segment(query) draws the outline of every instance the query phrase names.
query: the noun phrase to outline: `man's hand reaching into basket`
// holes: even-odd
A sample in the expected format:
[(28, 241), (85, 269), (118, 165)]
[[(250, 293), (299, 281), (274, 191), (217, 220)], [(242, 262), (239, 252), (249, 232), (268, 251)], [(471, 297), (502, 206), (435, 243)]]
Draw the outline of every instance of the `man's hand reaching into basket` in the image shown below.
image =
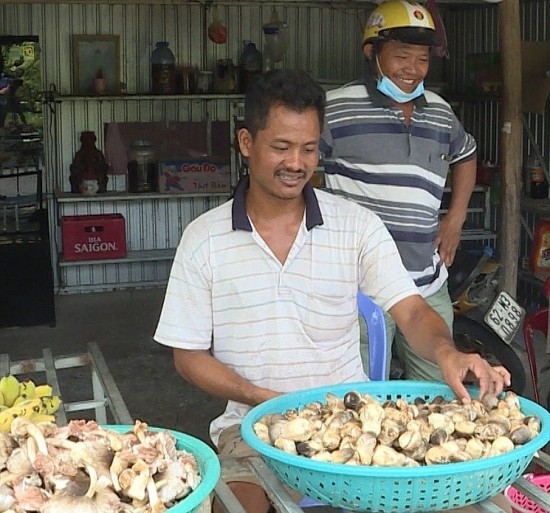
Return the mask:
[(511, 382), (511, 376), (507, 369), (502, 366), (492, 366), (484, 359), (480, 355), (472, 353), (468, 354), (459, 352), (455, 349), (449, 351), (444, 349), (437, 357), (442, 376), (455, 393), (458, 399), (465, 403), (470, 402), (472, 399), (463, 382), (479, 382), (479, 399), (482, 399), (485, 395), (497, 396), (502, 392), (504, 388), (510, 386)]
[(511, 375), (503, 366), (493, 367), (478, 354), (468, 354), (457, 351), (448, 328), (442, 318), (419, 296), (411, 296), (399, 302), (391, 308), (389, 312), (404, 335), (411, 348), (422, 357), (437, 364), (444, 380), (454, 391), (458, 399), (468, 402), (472, 399), (464, 384), (465, 381), (479, 383), (480, 393), (480, 398), (486, 395), (499, 395), (511, 382)]

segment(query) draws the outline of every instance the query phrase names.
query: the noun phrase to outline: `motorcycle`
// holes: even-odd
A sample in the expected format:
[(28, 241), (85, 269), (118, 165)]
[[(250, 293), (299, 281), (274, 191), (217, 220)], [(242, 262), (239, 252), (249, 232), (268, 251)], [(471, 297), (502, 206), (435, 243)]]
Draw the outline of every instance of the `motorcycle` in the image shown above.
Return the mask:
[(457, 347), (460, 351), (468, 353), (478, 353), (494, 365), (502, 365), (507, 368), (511, 375), (511, 389), (519, 394), (523, 393), (526, 383), (525, 369), (518, 355), (510, 344), (521, 325), (526, 311), (506, 292), (497, 293), (501, 264), (493, 258), (493, 250), (489, 246), (479, 250), (458, 250), (453, 265), (449, 268), (448, 287), (453, 305), (454, 314), (453, 335)]

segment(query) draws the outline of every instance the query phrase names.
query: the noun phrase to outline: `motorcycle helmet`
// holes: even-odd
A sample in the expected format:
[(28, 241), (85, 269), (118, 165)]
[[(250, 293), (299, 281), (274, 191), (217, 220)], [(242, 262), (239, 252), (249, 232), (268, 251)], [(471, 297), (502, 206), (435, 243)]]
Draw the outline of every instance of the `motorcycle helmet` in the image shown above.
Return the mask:
[(437, 46), (438, 42), (433, 19), (428, 10), (420, 4), (413, 1), (403, 0), (387, 0), (374, 9), (367, 20), (364, 31), (363, 44), (388, 41), (399, 41), (403, 43), (430, 46)]

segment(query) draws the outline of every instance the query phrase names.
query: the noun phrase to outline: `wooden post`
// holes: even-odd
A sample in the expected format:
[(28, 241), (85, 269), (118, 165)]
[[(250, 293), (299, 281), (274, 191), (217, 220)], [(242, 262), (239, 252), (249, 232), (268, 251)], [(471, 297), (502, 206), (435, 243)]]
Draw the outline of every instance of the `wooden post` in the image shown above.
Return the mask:
[(522, 175), (521, 150), (522, 146), (521, 98), (521, 50), (519, 0), (503, 0), (499, 5), (500, 43), (500, 50), (503, 79), (500, 146), (501, 188), (500, 215), (498, 226), (498, 252), (500, 260), (504, 267), (501, 277), (500, 288), (515, 297), (517, 290), (517, 281), (519, 250), (521, 189)]

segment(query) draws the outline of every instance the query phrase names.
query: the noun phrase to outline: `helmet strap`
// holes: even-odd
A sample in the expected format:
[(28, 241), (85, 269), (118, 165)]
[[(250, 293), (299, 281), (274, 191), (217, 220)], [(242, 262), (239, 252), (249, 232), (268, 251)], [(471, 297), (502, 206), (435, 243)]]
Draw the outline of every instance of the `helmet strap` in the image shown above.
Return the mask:
[(376, 64), (377, 77), (381, 77), (385, 75), (384, 74), (379, 63), (378, 55), (376, 52), (373, 56), (375, 60)]
[(372, 51), (368, 57), (365, 53), (365, 72), (369, 75), (376, 79), (378, 76), (378, 71), (379, 69), (377, 55), (378, 51), (376, 43), (370, 43), (372, 47)]

